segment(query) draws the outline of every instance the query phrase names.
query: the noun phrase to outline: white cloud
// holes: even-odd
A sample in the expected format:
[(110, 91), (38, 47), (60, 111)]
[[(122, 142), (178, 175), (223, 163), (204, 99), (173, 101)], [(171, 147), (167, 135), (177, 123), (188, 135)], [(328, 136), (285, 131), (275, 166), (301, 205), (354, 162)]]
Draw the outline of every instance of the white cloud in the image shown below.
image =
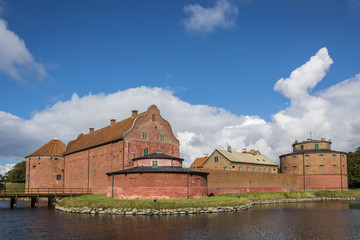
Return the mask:
[(217, 29), (226, 29), (232, 27), (236, 24), (236, 18), (239, 12), (237, 7), (233, 5), (227, 0), (217, 0), (213, 8), (204, 8), (198, 4), (190, 5), (184, 7), (184, 12), (189, 16), (181, 22), (185, 25), (186, 30), (195, 32), (204, 33), (208, 33), (213, 31)]
[(4, 176), (6, 172), (10, 171), (13, 167), (15, 164), (3, 164), (5, 165), (0, 165), (0, 175)]
[(185, 158), (184, 166), (189, 166), (194, 159), (206, 153), (211, 154), (214, 149), (226, 149), (226, 145), (231, 145), (234, 151), (240, 151), (244, 148), (254, 148), (278, 163), (278, 156), (291, 151), (291, 145), (294, 140), (305, 140), (311, 131), (314, 139), (329, 138), (333, 139), (333, 149), (343, 151), (352, 151), (359, 146), (360, 140), (360, 74), (320, 92), (310, 93), (317, 83), (321, 81), (332, 62), (326, 49), (322, 49), (315, 55), (308, 62), (291, 73), (290, 77), (279, 80), (275, 88), (290, 99), (290, 106), (274, 114), (270, 123), (257, 116), (235, 115), (225, 109), (203, 105), (193, 105), (183, 101), (174, 95), (170, 90), (159, 88), (139, 87), (116, 92), (111, 94), (91, 94), (81, 97), (74, 93), (69, 101), (59, 101), (53, 105), (41, 111), (33, 113), (32, 119), (26, 120), (5, 112), (0, 112), (0, 159), (10, 159), (21, 158), (31, 153), (56, 136), (66, 143), (70, 140), (76, 138), (80, 132), (86, 133), (89, 127), (99, 128), (108, 125), (110, 119), (114, 118), (119, 120), (129, 117), (133, 108), (143, 112), (151, 104), (156, 104), (159, 108), (163, 117), (171, 123), (174, 133), (180, 141), (181, 156)]
[[(21, 83), (27, 83), (26, 77), (32, 76), (38, 79), (42, 79), (48, 75), (44, 67), (41, 63), (36, 62), (34, 58), (26, 47), (24, 41), (17, 35), (13, 32), (8, 29), (6, 21), (0, 18), (0, 72), (4, 73), (17, 81)], [(2, 11), (1, 4), (0, 6), (0, 14)]]

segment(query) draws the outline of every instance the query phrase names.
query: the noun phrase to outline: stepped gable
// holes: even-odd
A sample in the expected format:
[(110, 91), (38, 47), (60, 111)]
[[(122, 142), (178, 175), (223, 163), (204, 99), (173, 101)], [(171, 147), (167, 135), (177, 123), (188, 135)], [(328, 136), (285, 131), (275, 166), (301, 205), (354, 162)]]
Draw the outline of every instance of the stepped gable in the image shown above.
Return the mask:
[(60, 140), (55, 138), (56, 139), (53, 139), (44, 145), (40, 148), (35, 151), (31, 154), (27, 156), (26, 157), (26, 158), (31, 157), (50, 156), (51, 157), (62, 157), (65, 151), (66, 151), (66, 147), (64, 143)]
[(96, 130), (92, 130), (87, 134), (79, 134), (78, 139), (68, 142), (67, 151), (63, 154), (66, 155), (77, 152), (90, 148), (108, 143), (109, 143), (123, 139), (125, 133), (130, 130), (134, 123), (137, 118), (146, 114), (147, 112), (142, 113), (138, 114), (131, 117), (118, 122), (113, 123), (103, 128)]

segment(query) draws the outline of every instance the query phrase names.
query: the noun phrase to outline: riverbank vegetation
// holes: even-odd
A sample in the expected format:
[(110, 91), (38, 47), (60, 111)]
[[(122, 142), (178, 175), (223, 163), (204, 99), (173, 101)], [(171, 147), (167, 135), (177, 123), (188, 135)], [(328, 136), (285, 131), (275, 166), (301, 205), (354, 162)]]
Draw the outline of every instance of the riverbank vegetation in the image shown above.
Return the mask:
[(126, 208), (149, 209), (167, 209), (205, 207), (235, 206), (239, 206), (247, 204), (253, 201), (259, 201), (283, 199), (293, 199), (314, 198), (318, 197), (339, 198), (349, 197), (360, 198), (360, 190), (351, 190), (347, 191), (328, 191), (306, 192), (275, 192), (253, 193), (229, 194), (225, 194), (220, 196), (195, 199), (156, 199), (156, 202), (152, 199), (146, 199), (142, 200), (140, 199), (128, 200), (107, 198), (105, 194), (97, 194), (64, 198), (57, 204), (62, 207), (72, 207), (79, 208), (83, 207), (94, 208)]

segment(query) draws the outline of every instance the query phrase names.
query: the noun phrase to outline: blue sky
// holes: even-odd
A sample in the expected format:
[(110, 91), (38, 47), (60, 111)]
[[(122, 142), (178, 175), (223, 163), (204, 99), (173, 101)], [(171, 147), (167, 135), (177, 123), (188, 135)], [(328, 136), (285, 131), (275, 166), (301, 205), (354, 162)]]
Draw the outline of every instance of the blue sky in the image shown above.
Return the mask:
[[(0, 129), (4, 134), (0, 140), (10, 151), (0, 149), (0, 164), (13, 164), (52, 138), (40, 130), (30, 137), (29, 128), (15, 134), (33, 144), (22, 147), (27, 142), (15, 141), (10, 147), (8, 141), (16, 126), (15, 121), (31, 124), (39, 113), (49, 111), (61, 118), (64, 114), (55, 113), (55, 107), (67, 102), (74, 104), (73, 94), (84, 101), (89, 94), (106, 98), (117, 93), (124, 93), (143, 86), (139, 91), (151, 91), (170, 97), (158, 102), (163, 103), (170, 99), (187, 104), (190, 110), (202, 105), (217, 116), (223, 111), (237, 118), (249, 117), (270, 125), (281, 125), (273, 117), (283, 111), (293, 112), (295, 100), (288, 96), (281, 90), (275, 91), (274, 87), (280, 78), (288, 78), (293, 71), (304, 64), (324, 46), (333, 63), (323, 69), (327, 73), (306, 88), (311, 96), (319, 97), (333, 87), (348, 79), (357, 84), (360, 67), (360, 0), (272, 1), (256, 0), (158, 1), (84, 1), (0, 0), (0, 18), (3, 22), (3, 28), (0, 32), (0, 111), (4, 114)], [(306, 139), (309, 134), (309, 127), (302, 128), (303, 134), (287, 134), (282, 143), (289, 142), (285, 149), (268, 140), (266, 145), (258, 143), (262, 139), (277, 139), (271, 134), (265, 137), (263, 132), (252, 135), (243, 129), (239, 134), (246, 136), (244, 141), (231, 143), (232, 136), (212, 145), (205, 139), (218, 139), (221, 130), (232, 125), (221, 125), (201, 131), (181, 124), (174, 126), (175, 118), (172, 123), (178, 138), (184, 136), (182, 154), (189, 158), (229, 144), (242, 144), (237, 148), (249, 147), (264, 148), (263, 152), (275, 158), (277, 154), (289, 148), (295, 137)], [(315, 137), (327, 136), (342, 142), (338, 146), (347, 151), (360, 144), (352, 131), (345, 137), (340, 135), (341, 130), (331, 131), (314, 127), (319, 133)], [(152, 103), (152, 97), (135, 103), (129, 102), (122, 108), (113, 111), (127, 111), (127, 107), (144, 110)], [(79, 124), (62, 137), (65, 143), (90, 126), (83, 127)], [(195, 143), (187, 144), (186, 132), (195, 134), (200, 145), (194, 150)], [(356, 119), (360, 115), (355, 105), (348, 109)], [(189, 122), (189, 126), (197, 125), (193, 121), (207, 121), (199, 116)], [(61, 130), (52, 128), (46, 131), (62, 136)], [(174, 117), (174, 112), (164, 110), (167, 119)], [(344, 127), (357, 129), (357, 120)], [(298, 114), (304, 123), (314, 118), (303, 118)], [(5, 40), (4, 36), (11, 36), (16, 40)], [(332, 118), (327, 115), (323, 120), (331, 122)], [(62, 123), (66, 125), (69, 119), (63, 119)], [(219, 134), (207, 136), (211, 131)], [(355, 94), (354, 103), (360, 100)], [(129, 101), (125, 97), (117, 101)], [(72, 114), (75, 120), (81, 117)], [(119, 119), (128, 115), (120, 114)]]

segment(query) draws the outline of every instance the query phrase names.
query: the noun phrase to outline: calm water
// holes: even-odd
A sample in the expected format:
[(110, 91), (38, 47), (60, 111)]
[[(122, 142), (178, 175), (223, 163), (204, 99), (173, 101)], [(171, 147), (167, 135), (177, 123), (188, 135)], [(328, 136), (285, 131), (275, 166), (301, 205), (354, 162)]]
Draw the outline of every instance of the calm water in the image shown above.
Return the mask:
[(0, 239), (360, 239), (360, 202), (331, 202), (325, 203), (321, 202), (271, 205), (252, 208), (244, 212), (199, 215), (177, 216), (107, 216), (94, 216), (62, 213), (45, 207), (40, 207), (36, 209), (29, 208), (29, 203), (19, 202), (17, 209), (9, 209), (9, 202), (0, 201)]

